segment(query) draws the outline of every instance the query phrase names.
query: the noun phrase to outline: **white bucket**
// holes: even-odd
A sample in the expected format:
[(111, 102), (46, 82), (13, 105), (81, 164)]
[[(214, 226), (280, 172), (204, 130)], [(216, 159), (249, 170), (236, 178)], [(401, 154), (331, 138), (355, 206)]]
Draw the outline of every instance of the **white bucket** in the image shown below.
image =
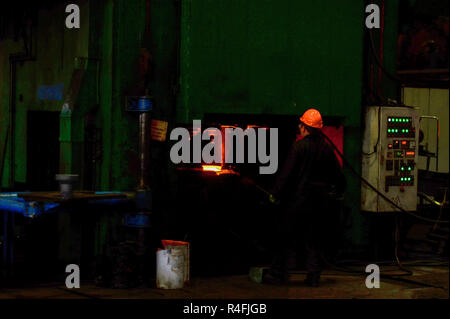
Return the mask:
[(173, 249), (169, 249), (161, 250), (157, 251), (157, 256), (156, 260), (157, 264), (157, 278), (156, 282), (157, 288), (168, 289), (174, 289), (183, 288), (186, 277), (185, 268), (185, 254), (184, 249), (171, 248)]

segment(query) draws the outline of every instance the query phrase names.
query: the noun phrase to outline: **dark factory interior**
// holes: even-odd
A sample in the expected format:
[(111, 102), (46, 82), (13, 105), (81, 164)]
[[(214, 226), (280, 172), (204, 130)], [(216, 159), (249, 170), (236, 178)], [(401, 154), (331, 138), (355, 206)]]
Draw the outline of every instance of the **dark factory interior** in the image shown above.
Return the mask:
[(449, 299), (449, 2), (442, 0), (359, 0), (352, 1), (300, 0), (52, 0), (30, 1), (16, 0), (0, 7), (0, 299), (424, 299)]

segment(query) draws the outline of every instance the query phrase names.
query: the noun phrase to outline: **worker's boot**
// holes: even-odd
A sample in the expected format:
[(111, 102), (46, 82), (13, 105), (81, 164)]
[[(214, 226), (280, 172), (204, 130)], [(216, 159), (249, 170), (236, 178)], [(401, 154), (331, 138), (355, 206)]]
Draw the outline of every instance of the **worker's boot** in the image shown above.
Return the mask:
[(319, 286), (320, 276), (320, 272), (308, 272), (307, 277), (304, 281), (308, 286), (313, 287), (317, 287)]

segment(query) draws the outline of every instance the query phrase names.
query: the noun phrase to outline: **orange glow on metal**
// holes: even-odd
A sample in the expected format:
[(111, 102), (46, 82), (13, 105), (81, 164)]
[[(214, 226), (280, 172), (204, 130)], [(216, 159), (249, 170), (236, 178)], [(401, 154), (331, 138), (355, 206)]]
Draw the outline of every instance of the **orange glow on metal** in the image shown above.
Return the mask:
[(206, 171), (220, 172), (222, 169), (222, 167), (218, 165), (202, 165), (203, 170)]

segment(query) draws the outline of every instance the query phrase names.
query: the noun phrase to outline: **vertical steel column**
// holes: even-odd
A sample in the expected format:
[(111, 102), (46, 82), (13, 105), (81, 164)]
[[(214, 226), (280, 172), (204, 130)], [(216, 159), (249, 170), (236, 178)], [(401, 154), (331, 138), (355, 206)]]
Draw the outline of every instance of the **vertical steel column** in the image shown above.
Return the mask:
[(8, 239), (9, 245), (9, 265), (11, 266), (11, 270), (13, 269), (12, 267), (14, 263), (14, 241), (15, 237), (14, 233), (15, 221), (15, 213), (13, 212), (11, 212), (10, 223), (11, 229), (10, 227), (9, 234), (9, 241)]
[(148, 178), (149, 152), (148, 147), (149, 149), (149, 138), (148, 134), (149, 130), (149, 113), (145, 112), (139, 113), (139, 160), (140, 164), (139, 171), (139, 179), (138, 190), (147, 190), (149, 187)]
[(3, 220), (4, 224), (3, 231), (3, 252), (2, 259), (5, 266), (6, 266), (8, 257), (8, 243), (9, 245), (8, 238), (8, 217), (9, 212), (5, 211), (3, 211)]

